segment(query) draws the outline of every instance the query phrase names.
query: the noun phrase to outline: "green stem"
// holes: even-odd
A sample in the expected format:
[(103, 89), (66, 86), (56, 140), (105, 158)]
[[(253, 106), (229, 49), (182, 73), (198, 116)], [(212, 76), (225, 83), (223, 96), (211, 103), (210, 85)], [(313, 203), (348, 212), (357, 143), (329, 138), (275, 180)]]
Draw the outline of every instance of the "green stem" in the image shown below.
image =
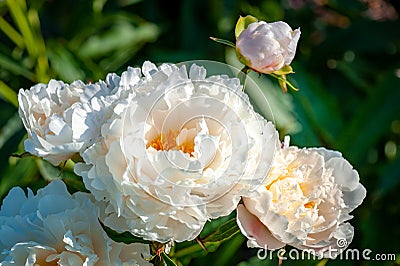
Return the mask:
[[(17, 1), (13, 0), (7, 0), (6, 2), (9, 8), (10, 12), (20, 31), (24, 40), (26, 48), (27, 48), (28, 52), (32, 57), (36, 59), (37, 55), (37, 48), (35, 44), (35, 40), (34, 35), (28, 21), (27, 16), (24, 10), (26, 7), (26, 3)], [(22, 7), (20, 4), (22, 3)]]
[(2, 98), (6, 100), (11, 103), (14, 107), (18, 108), (18, 104), (17, 93), (13, 90), (6, 84), (2, 81), (0, 79), (0, 98)]
[(4, 32), (21, 50), (24, 46), (24, 41), (21, 35), (5, 20), (1, 17), (0, 18), (0, 30)]
[(284, 79), (277, 75), (272, 73), (269, 74), (269, 75), (285, 83), (292, 89), (296, 91), (300, 90), (299, 89), (293, 86), (288, 80)]
[(248, 73), (252, 70), (247, 66), (244, 66), (238, 74), (238, 78), (239, 78), (241, 84), (243, 84), (243, 86), (242, 90), (244, 91), (245, 89), (247, 77)]

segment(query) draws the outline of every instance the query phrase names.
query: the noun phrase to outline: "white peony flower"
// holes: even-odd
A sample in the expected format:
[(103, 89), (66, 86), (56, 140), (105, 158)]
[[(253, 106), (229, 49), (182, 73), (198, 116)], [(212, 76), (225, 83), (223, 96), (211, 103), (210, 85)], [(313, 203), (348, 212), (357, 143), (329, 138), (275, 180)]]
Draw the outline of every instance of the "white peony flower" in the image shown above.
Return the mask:
[(99, 127), (102, 121), (100, 118), (104, 117), (108, 106), (117, 98), (108, 95), (113, 95), (118, 89), (119, 78), (114, 75), (108, 75), (106, 82), (99, 82), (95, 84), (85, 84), (79, 80), (69, 85), (57, 80), (50, 80), (49, 84), (38, 84), (27, 90), (20, 89), (18, 96), (20, 116), (28, 133), (28, 138), (25, 142), (25, 150), (32, 154), (42, 157), (51, 163), (56, 166), (70, 158), (94, 142), (99, 133)]
[(57, 165), (71, 157), (80, 150), (83, 144), (83, 140), (73, 138), (72, 122), (73, 106), (80, 98), (80, 91), (73, 86), (72, 88), (60, 81), (51, 80), (48, 85), (40, 83), (30, 88), (30, 90), (20, 90), (18, 95), (19, 107), (19, 114), (28, 133), (28, 138), (25, 142), (25, 150), (31, 153), (44, 158), (54, 165)]
[(52, 182), (44, 188), (39, 190), (35, 196), (29, 188), (27, 197), (22, 189), (16, 187), (12, 189), (4, 200), (0, 212), (0, 265), (25, 265), (29, 266), (38, 265), (97, 265), (151, 265), (140, 256), (150, 257), (149, 245), (137, 243), (128, 245), (121, 243), (117, 243), (110, 239), (103, 230), (98, 220), (101, 211), (99, 207), (94, 205), (92, 196), (86, 193), (78, 192), (73, 195), (69, 194), (64, 184), (60, 179)]
[(252, 69), (260, 73), (269, 74), (280, 69), (285, 66), (289, 66), (295, 56), (297, 44), (300, 37), (300, 29), (292, 30), (290, 26), (286, 23), (281, 21), (269, 23), (262, 21), (252, 23), (244, 30), (239, 35), (236, 42), (236, 47), (239, 57), (243, 63)]
[(353, 228), (347, 221), (353, 217), (348, 214), (361, 204), (366, 195), (366, 190), (359, 182), (359, 177), (357, 171), (353, 169), (349, 162), (342, 157), (341, 153), (323, 148), (306, 148), (300, 149), (294, 146), (288, 147), (287, 145), (277, 152), (270, 172), (263, 185), (258, 188), (258, 197), (245, 197), (237, 210), (237, 220), (243, 234), (249, 238), (248, 246), (270, 249), (278, 249), (287, 244), (300, 249), (314, 250), (318, 256), (333, 257), (343, 250), (352, 240), (354, 232)]
[(138, 79), (137, 75), (141, 70), (131, 68), (122, 74), (121, 80), (126, 80), (122, 89), (131, 93), (127, 97), (123, 97), (115, 106), (113, 116), (102, 126), (100, 140), (81, 154), (86, 164), (76, 164), (75, 171), (82, 176), (86, 186), (98, 200), (109, 202), (105, 224), (115, 230), (122, 231), (128, 230), (137, 236), (161, 242), (192, 240), (199, 234), (207, 220), (229, 214), (235, 209), (242, 195), (249, 195), (250, 191), (263, 180), (272, 160), (277, 133), (273, 125), (260, 118), (253, 110), (246, 95), (241, 90), (240, 80), (222, 75), (206, 77), (206, 69), (192, 64), (188, 75), (186, 67), (180, 67), (170, 64), (165, 64), (157, 68), (153, 63), (145, 62), (142, 69), (144, 77)]
[[(127, 80), (140, 79), (140, 73), (133, 73), (131, 67), (121, 78), (115, 74), (108, 74), (105, 81), (100, 81), (94, 84), (89, 84), (85, 86), (80, 98), (80, 102), (75, 104), (74, 109), (74, 119), (72, 121), (72, 128), (76, 136), (80, 136), (81, 139), (84, 139), (84, 143), (80, 149), (80, 153), (84, 152), (87, 148), (97, 141), (97, 140), (101, 135), (101, 129), (104, 123), (112, 116), (114, 107), (121, 99), (126, 98), (128, 94), (133, 94), (133, 92), (127, 92)], [(129, 73), (130, 74), (129, 78), (125, 76)]]

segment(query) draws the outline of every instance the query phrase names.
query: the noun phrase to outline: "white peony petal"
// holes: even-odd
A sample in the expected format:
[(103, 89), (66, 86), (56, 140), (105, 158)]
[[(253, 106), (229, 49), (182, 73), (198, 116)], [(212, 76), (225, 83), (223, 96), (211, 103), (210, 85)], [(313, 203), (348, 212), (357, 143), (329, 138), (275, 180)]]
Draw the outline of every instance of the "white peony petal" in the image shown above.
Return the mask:
[(266, 226), (262, 223), (260, 221), (256, 216), (252, 214), (240, 203), (237, 208), (237, 222), (239, 227), (241, 231), (248, 239), (247, 243), (248, 247), (257, 247), (272, 250), (281, 248), (286, 245), (274, 237)]
[[(4, 251), (0, 255), (0, 265), (43, 265), (50, 262), (62, 265), (123, 265), (128, 262), (132, 264), (149, 265), (141, 256), (150, 257), (148, 245), (140, 244), (133, 246), (115, 242), (108, 238), (98, 221), (98, 215), (106, 210), (103, 204), (94, 205), (92, 195), (80, 192), (70, 195), (64, 183), (57, 179), (44, 188), (39, 190), (35, 196), (32, 192), (28, 192), (28, 197), (24, 196), (22, 188), (15, 188), (11, 190), (4, 200), (0, 213), (0, 250)], [(121, 254), (124, 249), (130, 250), (131, 254), (128, 259), (126, 254)], [(13, 213), (9, 211), (11, 205), (14, 209)], [(16, 206), (12, 200), (17, 200)], [(136, 247), (140, 247), (135, 252)]]
[(358, 184), (358, 186), (352, 191), (343, 191), (343, 199), (345, 203), (347, 208), (348, 208), (348, 212), (350, 212), (352, 211), (360, 205), (365, 198), (366, 196), (366, 192), (367, 192), (365, 188), (362, 184)]
[(327, 161), (326, 163), (327, 167), (331, 168), (333, 169), (333, 173), (332, 173), (335, 178), (335, 182), (340, 185), (343, 186), (343, 191), (350, 191), (355, 190), (359, 183), (359, 176), (356, 170), (354, 170), (350, 163), (346, 160), (342, 158), (339, 158), (335, 157), (337, 158), (332, 158)]

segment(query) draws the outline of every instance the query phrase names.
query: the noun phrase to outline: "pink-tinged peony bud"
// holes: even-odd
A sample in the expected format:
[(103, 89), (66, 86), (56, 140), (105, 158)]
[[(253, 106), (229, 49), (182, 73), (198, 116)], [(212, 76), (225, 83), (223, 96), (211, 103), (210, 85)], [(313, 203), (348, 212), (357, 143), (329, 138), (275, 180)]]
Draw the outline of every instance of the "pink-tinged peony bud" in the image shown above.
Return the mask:
[(300, 29), (292, 30), (290, 26), (286, 23), (281, 21), (270, 23), (262, 21), (249, 24), (247, 28), (241, 32), (237, 39), (236, 46), (238, 58), (243, 64), (260, 73), (270, 74), (282, 68), (282, 67), (290, 65), (295, 55), (297, 44), (300, 37)]

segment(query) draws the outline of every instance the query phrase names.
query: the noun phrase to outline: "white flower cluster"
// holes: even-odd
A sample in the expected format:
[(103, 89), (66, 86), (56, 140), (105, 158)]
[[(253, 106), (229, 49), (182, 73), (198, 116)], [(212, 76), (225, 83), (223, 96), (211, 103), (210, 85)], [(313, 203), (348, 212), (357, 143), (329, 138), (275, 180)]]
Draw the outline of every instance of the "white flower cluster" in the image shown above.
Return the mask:
[[(19, 113), (28, 132), (25, 148), (28, 152), (43, 158), (56, 166), (70, 159), (80, 158), (73, 171), (82, 177), (85, 186), (92, 194), (78, 193), (70, 195), (61, 181), (54, 181), (35, 195), (29, 190), (27, 196), (20, 189), (13, 189), (4, 201), (0, 214), (0, 244), (2, 265), (16, 264), (35, 265), (54, 262), (60, 265), (146, 265), (144, 258), (149, 257), (149, 247), (143, 244), (126, 245), (113, 242), (103, 231), (98, 220), (117, 232), (127, 231), (146, 240), (162, 242), (194, 240), (199, 235), (208, 220), (228, 215), (237, 209), (237, 221), (241, 230), (249, 239), (248, 246), (276, 249), (288, 244), (301, 249), (315, 249), (320, 251), (336, 245), (338, 239), (345, 239), (349, 243), (353, 236), (353, 227), (345, 221), (351, 219), (349, 213), (361, 203), (366, 193), (355, 170), (339, 153), (321, 148), (301, 149), (281, 143), (274, 125), (255, 112), (238, 79), (223, 75), (208, 75), (204, 67), (193, 64), (188, 68), (184, 65), (164, 64), (158, 67), (146, 61), (141, 68), (129, 68), (120, 76), (110, 73), (104, 81), (88, 84), (79, 81), (69, 84), (54, 80), (19, 92)], [(258, 54), (246, 53), (262, 34), (268, 37), (268, 45), (257, 52), (272, 62), (252, 63), (252, 67), (269, 73), (289, 64), (293, 58), (300, 32), (282, 23), (268, 25), (257, 21), (244, 30), (237, 40), (237, 47), (250, 62), (259, 62), (251, 59)], [(269, 45), (275, 48), (273, 58), (266, 55)]]
[(105, 209), (101, 204), (94, 204), (94, 199), (90, 194), (79, 192), (72, 195), (68, 193), (65, 184), (60, 180), (56, 180), (44, 188), (39, 190), (35, 196), (29, 188), (27, 197), (21, 188), (13, 188), (4, 200), (0, 213), (0, 251), (0, 265), (72, 265), (151, 265), (141, 257), (150, 257), (150, 251), (148, 245), (137, 243), (128, 245), (121, 243), (117, 243), (109, 239), (99, 223), (98, 218)]

